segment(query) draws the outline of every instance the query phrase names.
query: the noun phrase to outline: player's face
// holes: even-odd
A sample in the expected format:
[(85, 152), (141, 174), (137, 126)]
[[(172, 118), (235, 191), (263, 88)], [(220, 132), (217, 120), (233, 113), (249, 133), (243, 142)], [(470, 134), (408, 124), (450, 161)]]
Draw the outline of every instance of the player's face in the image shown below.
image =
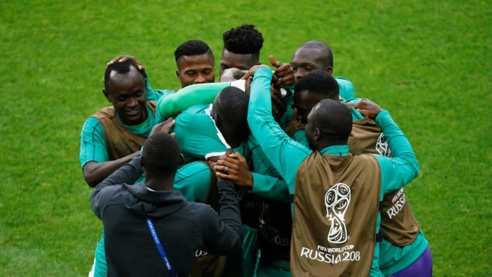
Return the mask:
[(112, 74), (111, 79), (108, 83), (104, 91), (107, 99), (112, 103), (119, 118), (124, 125), (137, 125), (143, 123), (147, 118), (145, 81), (144, 77), (132, 66), (128, 73), (119, 74), (119, 73)]
[(227, 51), (229, 50), (224, 49), (221, 57), (219, 71), (220, 76), (222, 76), (224, 70), (230, 68), (236, 68), (242, 70), (248, 70), (255, 65), (256, 65), (260, 62), (250, 54), (238, 54)]
[(316, 97), (309, 93), (309, 91), (305, 90), (294, 93), (294, 100), (295, 114), (296, 120), (297, 120), (304, 124), (307, 124), (307, 118), (312, 109), (320, 100), (320, 99)]
[(297, 80), (301, 79), (308, 74), (312, 72), (319, 72), (326, 71), (331, 74), (331, 70), (324, 67), (322, 63), (322, 53), (318, 50), (314, 48), (306, 48), (302, 47), (297, 50), (292, 58), (291, 63), (290, 63), (294, 71)]
[(215, 72), (214, 61), (213, 56), (209, 53), (199, 55), (185, 56), (180, 57), (177, 64), (178, 68), (176, 72), (177, 76), (181, 83), (183, 88), (192, 84), (205, 83), (210, 83), (214, 82), (215, 78)]

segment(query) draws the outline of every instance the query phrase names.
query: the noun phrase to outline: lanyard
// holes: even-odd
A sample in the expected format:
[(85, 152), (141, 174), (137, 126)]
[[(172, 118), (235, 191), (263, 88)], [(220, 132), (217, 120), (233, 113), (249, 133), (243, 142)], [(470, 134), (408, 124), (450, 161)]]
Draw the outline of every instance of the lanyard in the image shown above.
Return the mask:
[(168, 270), (169, 274), (171, 277), (175, 277), (176, 275), (172, 268), (162, 245), (155, 230), (154, 226), (150, 218), (147, 218), (146, 220), (150, 231), (155, 242), (158, 250)]

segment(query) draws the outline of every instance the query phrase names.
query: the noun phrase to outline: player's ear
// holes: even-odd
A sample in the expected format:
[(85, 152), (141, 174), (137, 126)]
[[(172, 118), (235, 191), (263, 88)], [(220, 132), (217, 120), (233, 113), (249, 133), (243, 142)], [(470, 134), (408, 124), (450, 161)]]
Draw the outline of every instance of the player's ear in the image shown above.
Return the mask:
[(220, 118), (218, 114), (217, 113), (213, 113), (212, 119), (213, 117), (216, 126), (218, 126), (220, 121)]
[(180, 155), (180, 160), (179, 165), (185, 164), (184, 163), (184, 156), (181, 152)]
[(327, 66), (324, 71), (329, 74), (332, 75), (333, 69), (331, 66)]
[(145, 160), (143, 154), (141, 158), (140, 165), (143, 169), (145, 165)]
[(321, 132), (317, 127), (314, 131), (313, 139), (316, 141), (318, 141), (321, 137)]
[(108, 101), (109, 102), (111, 102), (110, 96), (105, 89), (102, 89), (102, 91), (105, 97)]

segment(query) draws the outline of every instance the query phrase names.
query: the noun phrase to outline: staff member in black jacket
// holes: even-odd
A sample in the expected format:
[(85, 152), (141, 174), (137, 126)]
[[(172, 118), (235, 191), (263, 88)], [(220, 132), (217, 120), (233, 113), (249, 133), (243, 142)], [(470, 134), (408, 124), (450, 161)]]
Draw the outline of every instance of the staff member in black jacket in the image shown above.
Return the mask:
[[(241, 224), (238, 200), (232, 182), (218, 178), (218, 187), (220, 211), (218, 215), (210, 206), (200, 203), (188, 202), (179, 191), (173, 190), (174, 179), (177, 168), (181, 160), (178, 146), (173, 136), (167, 133), (173, 124), (172, 119), (156, 126), (145, 143), (142, 155), (138, 155), (107, 178), (96, 187), (91, 197), (91, 206), (95, 214), (104, 222), (105, 245), (108, 268), (108, 276), (188, 276), (195, 256), (195, 251), (199, 249), (212, 253), (226, 255), (239, 250), (241, 246)], [(142, 173), (142, 169), (145, 174), (145, 183), (131, 185)]]

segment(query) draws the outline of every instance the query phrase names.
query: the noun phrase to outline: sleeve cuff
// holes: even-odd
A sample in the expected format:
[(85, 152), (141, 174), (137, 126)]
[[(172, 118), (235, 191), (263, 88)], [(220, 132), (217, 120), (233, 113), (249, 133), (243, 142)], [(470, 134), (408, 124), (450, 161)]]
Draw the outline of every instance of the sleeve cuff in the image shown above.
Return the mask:
[(383, 110), (376, 116), (375, 121), (381, 126), (385, 123), (386, 119), (391, 118), (389, 112), (387, 110)]
[[(142, 153), (138, 153), (137, 155), (133, 157), (131, 161), (128, 163), (131, 165), (135, 168), (138, 169), (141, 167), (141, 163)], [(142, 152), (143, 150), (143, 145), (142, 147)]]
[(267, 68), (260, 68), (256, 70), (254, 74), (254, 79), (256, 79), (258, 77), (266, 77), (271, 78), (273, 74), (273, 71), (271, 69)]

